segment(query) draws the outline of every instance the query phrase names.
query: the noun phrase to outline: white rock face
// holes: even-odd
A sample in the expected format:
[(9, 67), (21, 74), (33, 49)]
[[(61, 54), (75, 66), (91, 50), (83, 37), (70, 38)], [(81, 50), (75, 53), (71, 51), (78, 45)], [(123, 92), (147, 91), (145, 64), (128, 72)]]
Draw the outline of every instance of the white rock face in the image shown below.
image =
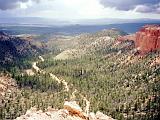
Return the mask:
[(96, 114), (92, 112), (93, 113), (90, 113), (87, 117), (87, 114), (83, 112), (79, 105), (75, 102), (77, 101), (73, 101), (69, 102), (67, 100), (64, 104), (64, 109), (59, 110), (51, 109), (53, 108), (48, 108), (47, 112), (37, 111), (36, 108), (32, 108), (26, 112), (26, 114), (21, 116), (14, 120), (115, 120), (112, 118), (107, 116), (100, 112), (97, 112)]
[(75, 114), (79, 114), (82, 113), (82, 109), (80, 107), (76, 102), (77, 101), (73, 101), (69, 102), (67, 100), (64, 104), (64, 108), (68, 110), (70, 112)]

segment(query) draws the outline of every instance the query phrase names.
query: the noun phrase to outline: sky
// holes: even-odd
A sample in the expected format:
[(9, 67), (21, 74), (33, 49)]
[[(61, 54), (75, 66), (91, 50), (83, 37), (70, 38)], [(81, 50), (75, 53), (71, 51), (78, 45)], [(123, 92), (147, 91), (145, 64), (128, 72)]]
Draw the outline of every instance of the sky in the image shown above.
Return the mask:
[(160, 0), (0, 0), (0, 17), (36, 17), (49, 18), (59, 20), (66, 20), (70, 21), (74, 20), (95, 19), (120, 18), (118, 19), (132, 19), (145, 18), (160, 19)]

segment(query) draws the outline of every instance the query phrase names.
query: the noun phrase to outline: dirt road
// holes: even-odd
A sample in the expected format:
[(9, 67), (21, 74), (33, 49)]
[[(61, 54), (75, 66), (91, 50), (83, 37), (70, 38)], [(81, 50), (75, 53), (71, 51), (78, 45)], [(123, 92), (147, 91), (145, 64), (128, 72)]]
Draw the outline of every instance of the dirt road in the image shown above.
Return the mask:
[[(89, 114), (90, 104), (90, 102), (86, 99), (88, 98), (84, 97), (81, 93), (79, 93), (79, 92), (76, 88), (72, 94), (71, 99), (75, 99), (76, 97), (76, 95), (74, 94), (78, 93), (85, 102), (86, 104), (86, 106), (84, 110), (87, 115)], [(53, 73), (49, 73), (50, 77), (54, 80), (56, 80), (59, 84), (62, 83), (65, 87), (65, 91), (68, 92), (69, 92), (69, 87), (68, 83), (64, 80), (60, 79), (55, 75)], [(35, 71), (39, 73), (43, 73), (43, 74), (47, 72), (42, 70), (37, 66), (38, 62), (37, 60), (37, 62), (33, 62), (32, 67)], [(42, 61), (40, 62), (45, 62), (44, 58), (41, 56), (37, 57)]]

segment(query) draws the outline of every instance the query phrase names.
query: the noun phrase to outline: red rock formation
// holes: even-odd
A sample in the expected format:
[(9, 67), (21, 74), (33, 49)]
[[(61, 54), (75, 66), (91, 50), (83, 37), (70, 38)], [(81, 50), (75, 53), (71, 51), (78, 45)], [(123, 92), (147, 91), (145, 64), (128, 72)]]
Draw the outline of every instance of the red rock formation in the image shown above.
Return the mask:
[(141, 54), (144, 54), (150, 52), (155, 51), (159, 49), (160, 49), (160, 25), (148, 25), (144, 26), (144, 27), (140, 29), (141, 30), (135, 33), (137, 34), (124, 36), (122, 37), (121, 35), (118, 39), (118, 41), (120, 41), (133, 40), (135, 43), (136, 48), (138, 49)]
[(152, 52), (150, 51), (155, 51), (159, 49), (160, 49), (160, 25), (148, 25), (144, 26), (141, 30), (140, 28), (140, 31), (136, 33), (135, 44), (135, 45), (139, 50), (142, 54), (145, 53)]

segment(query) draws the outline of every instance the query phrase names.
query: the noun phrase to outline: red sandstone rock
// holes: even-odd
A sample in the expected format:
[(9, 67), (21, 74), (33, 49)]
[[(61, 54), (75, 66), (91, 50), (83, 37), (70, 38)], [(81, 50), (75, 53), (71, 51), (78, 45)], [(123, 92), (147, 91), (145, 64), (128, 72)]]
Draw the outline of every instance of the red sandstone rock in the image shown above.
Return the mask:
[(144, 54), (150, 52), (155, 51), (159, 49), (160, 49), (160, 25), (148, 25), (144, 26), (143, 28), (141, 28), (139, 32), (138, 32), (134, 35), (129, 35), (121, 37), (118, 38), (118, 41), (122, 41), (131, 40), (135, 41), (135, 45), (137, 49), (138, 47), (139, 52), (142, 54)]
[(158, 50), (159, 48), (160, 50), (160, 25), (147, 25), (143, 27), (140, 31), (136, 33), (136, 39), (135, 44), (138, 49), (139, 47), (140, 52), (142, 53), (146, 53)]

